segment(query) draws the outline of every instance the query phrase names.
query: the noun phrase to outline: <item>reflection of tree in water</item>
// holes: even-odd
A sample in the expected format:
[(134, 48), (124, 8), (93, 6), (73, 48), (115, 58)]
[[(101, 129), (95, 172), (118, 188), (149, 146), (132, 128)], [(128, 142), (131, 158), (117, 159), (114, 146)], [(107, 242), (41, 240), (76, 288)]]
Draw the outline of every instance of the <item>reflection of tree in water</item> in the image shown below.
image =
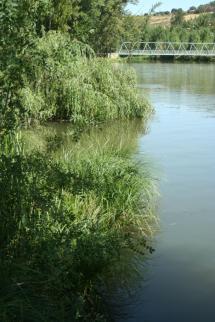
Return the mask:
[(50, 152), (56, 151), (59, 156), (62, 154), (86, 150), (111, 150), (116, 151), (119, 149), (125, 151), (125, 153), (131, 153), (135, 151), (137, 147), (138, 137), (141, 134), (146, 133), (148, 125), (139, 119), (135, 120), (115, 121), (104, 126), (98, 127), (84, 133), (80, 137), (80, 139), (77, 143), (74, 139), (74, 126), (65, 123), (61, 124), (54, 123), (29, 131), (23, 132), (28, 150), (29, 149), (38, 148), (43, 150), (48, 148)]
[(172, 90), (184, 90), (192, 92), (199, 94), (210, 94), (214, 95), (215, 81), (215, 65), (212, 63), (155, 63), (150, 63), (146, 64), (139, 64), (134, 66), (138, 74), (139, 84), (157, 84), (162, 87), (165, 86)]

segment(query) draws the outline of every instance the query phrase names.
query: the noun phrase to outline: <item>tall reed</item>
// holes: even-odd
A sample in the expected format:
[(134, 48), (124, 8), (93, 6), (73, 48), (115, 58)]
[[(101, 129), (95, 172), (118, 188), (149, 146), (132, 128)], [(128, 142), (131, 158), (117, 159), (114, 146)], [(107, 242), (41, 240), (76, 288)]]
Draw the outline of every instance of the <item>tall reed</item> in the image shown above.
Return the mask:
[(17, 141), (10, 138), (1, 153), (0, 158), (0, 185), (1, 189), (0, 200), (1, 209), (0, 214), (0, 240), (1, 244), (0, 277), (2, 286), (0, 296), (0, 320), (5, 321), (101, 321), (101, 315), (105, 321), (104, 311), (101, 307), (101, 301), (96, 285), (108, 275), (114, 275), (115, 266), (124, 250), (138, 251), (146, 246), (152, 235), (152, 224), (154, 220), (152, 212), (153, 184), (149, 174), (138, 166), (136, 162), (131, 160), (129, 152), (122, 146), (114, 150), (110, 146), (100, 147), (92, 146), (87, 149), (74, 149), (70, 155), (60, 159), (53, 158), (50, 154), (46, 154), (34, 151), (26, 153)]

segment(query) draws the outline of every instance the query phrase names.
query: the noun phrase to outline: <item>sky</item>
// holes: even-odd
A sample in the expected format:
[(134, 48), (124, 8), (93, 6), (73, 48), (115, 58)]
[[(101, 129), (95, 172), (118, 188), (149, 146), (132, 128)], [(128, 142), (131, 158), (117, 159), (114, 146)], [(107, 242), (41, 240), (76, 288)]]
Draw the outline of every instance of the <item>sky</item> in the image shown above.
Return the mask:
[[(162, 4), (157, 10), (158, 11), (169, 11), (173, 8), (181, 8), (185, 10), (189, 9), (192, 6), (197, 6), (210, 2), (209, 0), (173, 0), (175, 1), (169, 0), (161, 0)], [(128, 10), (134, 14), (140, 14), (148, 12), (151, 9), (152, 5), (158, 2), (158, 0), (139, 0), (139, 3), (136, 5), (128, 5)]]

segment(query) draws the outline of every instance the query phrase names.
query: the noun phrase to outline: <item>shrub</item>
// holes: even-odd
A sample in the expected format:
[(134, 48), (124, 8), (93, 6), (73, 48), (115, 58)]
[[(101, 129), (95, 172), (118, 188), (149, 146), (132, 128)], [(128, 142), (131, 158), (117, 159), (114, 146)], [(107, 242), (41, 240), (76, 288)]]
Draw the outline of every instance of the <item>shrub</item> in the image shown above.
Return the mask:
[[(135, 77), (133, 72), (122, 71), (119, 67), (104, 59), (95, 59), (93, 52), (90, 48), (76, 41), (72, 42), (69, 36), (58, 32), (49, 32), (42, 37), (35, 40), (34, 45), (23, 54), (20, 63), (23, 67), (20, 71), (20, 80), (16, 87), (2, 89), (4, 93), (2, 104), (3, 106), (7, 105), (7, 110), (12, 111), (5, 115), (16, 114), (19, 119), (18, 123), (23, 123), (28, 125), (49, 120), (64, 120), (69, 121), (80, 128), (93, 125), (109, 120), (124, 118), (139, 117), (145, 117), (150, 111), (149, 105), (144, 99), (139, 97), (135, 85)], [(3, 76), (2, 82), (7, 75)], [(2, 120), (4, 120), (4, 115), (2, 115)]]

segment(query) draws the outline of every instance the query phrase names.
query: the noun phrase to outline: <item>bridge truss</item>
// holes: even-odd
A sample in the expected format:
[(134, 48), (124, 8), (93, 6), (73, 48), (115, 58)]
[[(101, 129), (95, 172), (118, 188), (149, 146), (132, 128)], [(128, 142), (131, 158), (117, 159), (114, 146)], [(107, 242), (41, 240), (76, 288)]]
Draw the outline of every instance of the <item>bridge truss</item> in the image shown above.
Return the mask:
[(121, 46), (119, 53), (118, 51), (119, 56), (196, 56), (215, 57), (215, 43), (194, 43), (162, 42), (124, 42)]

